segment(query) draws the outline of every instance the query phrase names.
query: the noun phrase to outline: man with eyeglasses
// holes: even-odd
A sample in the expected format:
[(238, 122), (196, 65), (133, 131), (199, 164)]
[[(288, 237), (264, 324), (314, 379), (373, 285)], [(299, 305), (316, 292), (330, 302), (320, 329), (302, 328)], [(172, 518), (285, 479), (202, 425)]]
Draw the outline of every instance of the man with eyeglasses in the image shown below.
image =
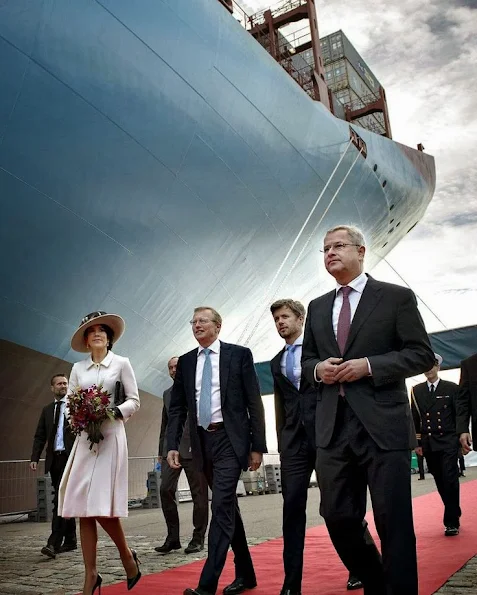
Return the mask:
[[(324, 265), (337, 282), (334, 290), (312, 301), (309, 305), (303, 342), (302, 369), (307, 380), (318, 388), (316, 415), (317, 471), (321, 492), (320, 513), (324, 518), (335, 548), (346, 566), (363, 582), (365, 595), (418, 595), (416, 544), (413, 524), (410, 476), (410, 446), (415, 440), (405, 378), (430, 370), (434, 362), (434, 355), (413, 292), (407, 288), (377, 281), (362, 271), (366, 249), (362, 232), (355, 227), (340, 225), (327, 232), (324, 241)], [(382, 563), (366, 543), (362, 517), (362, 501), (368, 486), (370, 491), (377, 530), (381, 540), (383, 556)]]
[(172, 390), (167, 437), (169, 448), (167, 459), (171, 468), (180, 469), (180, 462), (178, 448), (186, 418), (189, 413), (192, 457), (199, 470), (203, 469), (212, 492), (212, 513), (208, 537), (208, 554), (197, 588), (186, 588), (183, 595), (215, 595), (219, 578), (224, 566), (230, 545), (234, 553), (235, 580), (223, 590), (225, 595), (235, 595), (256, 586), (256, 577), (237, 500), (236, 490), (241, 471), (246, 469), (257, 470), (266, 451), (264, 410), (251, 352), (248, 348), (222, 342), (217, 339), (223, 323), (219, 313), (211, 307), (202, 306), (195, 309), (191, 322), (193, 334), (200, 346), (180, 357)]

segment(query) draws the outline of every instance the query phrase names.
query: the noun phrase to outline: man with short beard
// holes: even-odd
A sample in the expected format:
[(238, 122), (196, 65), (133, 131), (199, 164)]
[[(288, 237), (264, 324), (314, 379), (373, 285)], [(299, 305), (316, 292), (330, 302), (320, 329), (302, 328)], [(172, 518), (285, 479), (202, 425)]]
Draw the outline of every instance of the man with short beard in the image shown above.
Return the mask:
[(68, 378), (63, 374), (55, 374), (51, 379), (51, 390), (54, 395), (55, 399), (43, 408), (35, 433), (31, 457), (30, 468), (35, 472), (43, 450), (46, 444), (45, 473), (50, 473), (54, 496), (53, 504), (52, 531), (46, 546), (42, 548), (41, 553), (51, 558), (56, 558), (56, 554), (77, 549), (76, 526), (74, 518), (66, 519), (57, 515), (58, 497), (58, 490), (65, 467), (74, 442), (74, 436), (71, 430), (66, 417), (66, 397), (68, 386)]
[[(278, 448), (280, 455), (283, 504), (283, 538), (284, 542), (283, 555), (285, 577), (280, 595), (299, 595), (301, 590), (306, 523), (306, 510), (308, 491), (311, 476), (315, 468), (316, 453), (315, 438), (315, 416), (317, 389), (311, 386), (302, 375), (301, 362), (305, 309), (301, 302), (290, 299), (282, 299), (274, 302), (270, 308), (278, 333), (285, 341), (285, 347), (271, 360), (271, 371), (273, 377)], [(362, 582), (350, 573), (347, 585), (348, 591), (362, 588)], [(374, 542), (368, 531), (370, 547), (375, 548)], [(363, 501), (363, 517), (366, 509), (366, 497)]]

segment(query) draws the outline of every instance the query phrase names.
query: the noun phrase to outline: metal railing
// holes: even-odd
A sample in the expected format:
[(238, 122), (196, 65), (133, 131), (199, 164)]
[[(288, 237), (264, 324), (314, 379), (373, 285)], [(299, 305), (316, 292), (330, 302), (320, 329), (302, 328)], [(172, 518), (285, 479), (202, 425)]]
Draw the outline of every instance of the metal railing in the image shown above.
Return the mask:
[[(37, 478), (44, 475), (44, 459), (41, 459), (35, 472), (30, 469), (30, 461), (24, 460), (0, 461), (0, 514), (10, 514), (34, 511), (37, 507)], [(157, 457), (150, 456), (148, 457), (130, 457), (128, 461), (129, 465), (128, 480), (129, 500), (139, 500), (147, 497), (147, 473), (155, 469)]]
[[(0, 461), (0, 514), (5, 515), (12, 514), (27, 513), (35, 511), (37, 507), (37, 478), (44, 475), (44, 458), (38, 464), (37, 471), (31, 471), (30, 466), (30, 461), (24, 460)], [(147, 481), (148, 473), (156, 468), (157, 457), (152, 455), (147, 457), (128, 457), (128, 479), (129, 501), (139, 501), (147, 497)], [(279, 454), (265, 454), (263, 464), (279, 464)], [(179, 481), (178, 492), (187, 491), (189, 487), (185, 473), (182, 473)]]

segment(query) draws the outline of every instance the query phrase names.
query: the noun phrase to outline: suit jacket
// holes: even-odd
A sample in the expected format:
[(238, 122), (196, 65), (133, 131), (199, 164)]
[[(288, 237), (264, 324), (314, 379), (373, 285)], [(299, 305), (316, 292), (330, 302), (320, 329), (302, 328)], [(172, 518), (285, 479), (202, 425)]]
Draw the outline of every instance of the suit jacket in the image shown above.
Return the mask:
[(434, 355), (413, 292), (407, 288), (377, 281), (369, 276), (353, 319), (344, 353), (341, 355), (332, 326), (332, 310), (336, 292), (332, 291), (312, 301), (309, 306), (305, 328), (302, 356), (302, 370), (308, 381), (318, 387), (316, 415), (316, 434), (317, 446), (326, 448), (331, 440), (335, 423), (339, 394), (339, 386), (315, 382), (314, 372), (316, 364), (330, 357), (341, 357), (345, 360), (367, 357), (373, 374), (344, 385), (346, 400), (377, 445), (384, 450), (408, 449), (415, 439), (408, 397), (404, 378), (429, 370), (434, 362)]
[[(48, 473), (51, 467), (53, 459), (53, 452), (55, 436), (52, 436), (54, 425), (54, 420), (55, 400), (43, 408), (36, 430), (33, 443), (31, 458), (31, 462), (38, 462), (46, 443), (45, 469), (45, 473)], [(63, 436), (64, 444), (67, 455), (70, 454), (75, 438), (72, 432), (67, 419), (65, 415), (63, 430)]]
[(274, 385), (274, 391), (276, 426), (278, 446), (278, 451), (283, 455), (293, 455), (297, 453), (303, 440), (308, 440), (311, 449), (315, 449), (315, 418), (317, 389), (313, 386), (302, 376), (299, 389), (282, 373), (280, 363), (285, 347), (270, 362)]
[(412, 388), (411, 407), (418, 445), (423, 447), (424, 451), (440, 451), (450, 448), (457, 448), (459, 444), (456, 432), (456, 415), (455, 402), (459, 389), (458, 385), (452, 382), (440, 379), (433, 396), (430, 393), (427, 382), (420, 383)]
[(461, 374), (459, 386), (459, 391), (456, 402), (457, 430), (458, 434), (469, 432), (469, 421), (472, 420), (472, 430), (475, 439), (477, 436), (477, 353), (461, 362)]
[[(159, 444), (159, 456), (167, 457), (168, 450), (166, 437), (168, 422), (168, 412), (170, 405), (172, 389), (172, 386), (163, 392), (163, 406)], [(190, 440), (189, 417), (187, 417), (182, 436), (179, 448), (179, 451), (181, 458), (188, 459), (192, 459)]]
[[(255, 370), (251, 350), (241, 346), (220, 342), (219, 372), (220, 376), (221, 407), (225, 430), (235, 452), (244, 470), (248, 469), (248, 458), (250, 451), (266, 453), (265, 424), (264, 410), (257, 376)], [(190, 436), (193, 459), (197, 461), (199, 469), (203, 469), (203, 461), (197, 426), (197, 416), (195, 380), (198, 349), (196, 348), (179, 358), (170, 402), (167, 438), (170, 450), (177, 450), (188, 413), (190, 417)]]

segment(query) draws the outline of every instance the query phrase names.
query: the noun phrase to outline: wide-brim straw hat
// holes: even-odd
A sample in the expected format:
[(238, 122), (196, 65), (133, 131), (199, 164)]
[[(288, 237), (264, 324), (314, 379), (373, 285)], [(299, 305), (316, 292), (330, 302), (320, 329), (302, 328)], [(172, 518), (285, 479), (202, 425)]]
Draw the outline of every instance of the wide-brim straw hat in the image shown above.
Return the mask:
[(87, 315), (82, 319), (78, 328), (71, 339), (71, 348), (75, 351), (85, 353), (90, 352), (85, 343), (84, 334), (89, 327), (100, 324), (110, 327), (114, 335), (114, 344), (119, 340), (123, 333), (125, 328), (125, 321), (121, 316), (113, 314), (108, 314), (103, 311), (96, 311)]

